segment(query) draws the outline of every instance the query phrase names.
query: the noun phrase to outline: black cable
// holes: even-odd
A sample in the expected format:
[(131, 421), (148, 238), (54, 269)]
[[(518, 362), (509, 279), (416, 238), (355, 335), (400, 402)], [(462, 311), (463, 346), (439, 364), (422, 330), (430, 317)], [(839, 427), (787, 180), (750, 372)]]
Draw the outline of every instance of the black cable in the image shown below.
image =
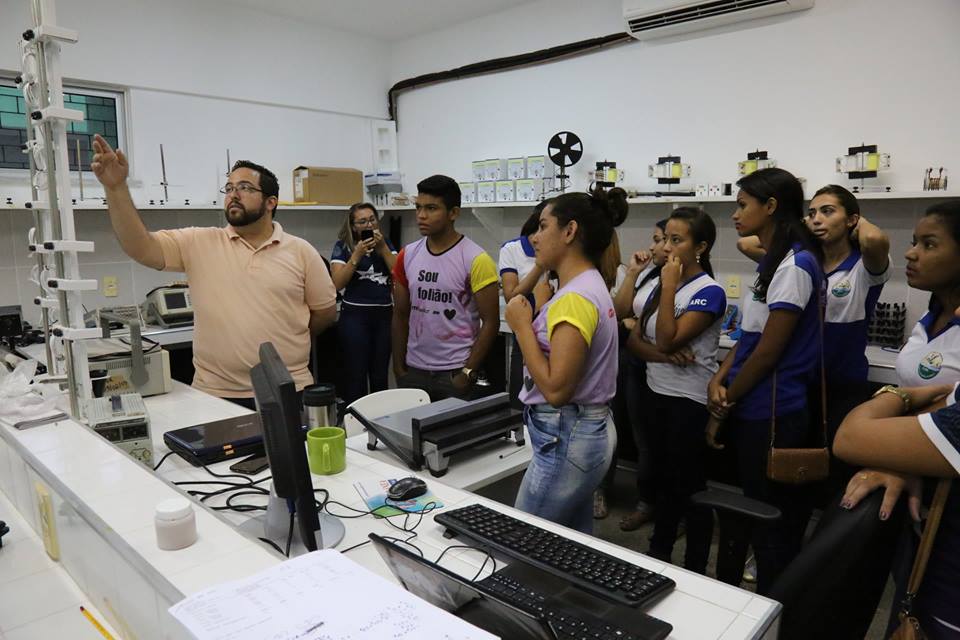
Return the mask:
[(467, 545), (451, 545), (444, 549), (435, 561), (435, 564), (439, 564), (446, 553), (452, 549), (467, 549), (477, 551), (484, 553), (486, 557), (483, 563), (480, 567), (477, 573), (470, 581), (476, 581), (483, 571), (489, 561), (493, 561), (493, 572), (497, 572), (497, 566), (495, 557), (492, 555), (490, 551), (484, 548)]
[(284, 555), (289, 558), (292, 541), (295, 517), (295, 513), (291, 510), (290, 517), (288, 535), (286, 545), (286, 549)]
[(266, 538), (261, 537), (257, 539), (265, 543), (266, 543), (275, 549), (278, 553), (283, 554), (283, 550), (273, 541)]
[(162, 465), (165, 460), (175, 453), (176, 452), (170, 451), (162, 457), (158, 463), (153, 467), (153, 470), (156, 471)]
[(389, 118), (397, 122), (399, 128), (396, 97), (400, 92), (427, 85), (521, 67), (554, 60), (565, 57), (584, 53), (611, 45), (636, 41), (626, 32), (618, 32), (610, 35), (575, 42), (521, 54), (493, 59), (470, 64), (444, 71), (425, 74), (397, 82), (388, 90), (388, 108)]

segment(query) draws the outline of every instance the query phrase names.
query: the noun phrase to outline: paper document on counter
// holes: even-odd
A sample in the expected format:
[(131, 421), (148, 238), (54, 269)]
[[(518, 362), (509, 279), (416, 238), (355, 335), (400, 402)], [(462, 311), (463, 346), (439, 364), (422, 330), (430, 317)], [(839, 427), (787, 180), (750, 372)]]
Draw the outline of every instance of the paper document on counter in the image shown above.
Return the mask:
[(323, 550), (300, 556), (243, 579), (222, 584), (199, 592), (170, 607), (169, 612), (199, 640), (380, 640), (387, 638), (402, 640), (495, 640), (495, 637), (420, 599), (361, 566), (334, 550)]

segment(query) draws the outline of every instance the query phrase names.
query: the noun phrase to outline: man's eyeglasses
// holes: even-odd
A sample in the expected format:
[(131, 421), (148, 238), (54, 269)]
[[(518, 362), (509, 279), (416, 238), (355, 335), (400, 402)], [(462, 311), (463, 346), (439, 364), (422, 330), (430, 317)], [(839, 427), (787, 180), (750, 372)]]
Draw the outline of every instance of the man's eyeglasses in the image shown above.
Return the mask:
[(255, 192), (262, 193), (262, 190), (247, 182), (241, 182), (240, 184), (234, 185), (230, 183), (225, 184), (223, 188), (221, 188), (220, 193), (227, 195), (231, 195), (235, 192), (242, 194), (253, 193)]

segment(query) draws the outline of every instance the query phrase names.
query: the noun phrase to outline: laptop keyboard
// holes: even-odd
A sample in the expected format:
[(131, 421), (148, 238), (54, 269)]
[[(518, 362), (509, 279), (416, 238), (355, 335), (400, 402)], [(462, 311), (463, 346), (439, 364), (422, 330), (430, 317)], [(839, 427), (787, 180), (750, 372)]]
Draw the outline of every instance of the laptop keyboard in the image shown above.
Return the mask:
[(552, 608), (546, 604), (546, 596), (529, 588), (517, 581), (499, 574), (494, 574), (477, 583), (500, 595), (502, 599), (531, 614), (542, 616), (550, 621), (560, 640), (643, 640), (643, 636), (635, 635), (625, 630), (608, 624), (594, 623)]

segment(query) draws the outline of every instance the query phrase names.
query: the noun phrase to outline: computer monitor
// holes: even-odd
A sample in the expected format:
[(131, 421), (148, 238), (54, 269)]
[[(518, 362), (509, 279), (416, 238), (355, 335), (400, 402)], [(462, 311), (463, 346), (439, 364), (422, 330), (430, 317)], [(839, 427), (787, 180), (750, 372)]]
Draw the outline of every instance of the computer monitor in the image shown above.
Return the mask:
[[(264, 536), (281, 544), (287, 540), (290, 513), (294, 513), (299, 535), (290, 543), (290, 555), (296, 555), (302, 552), (335, 547), (345, 536), (345, 528), (340, 519), (317, 510), (312, 479), (308, 465), (305, 447), (305, 430), (301, 416), (300, 397), (287, 369), (272, 343), (263, 343), (259, 349), (260, 363), (250, 370), (256, 403), (262, 425), (264, 446), (272, 473), (273, 490), (265, 517), (252, 519), (239, 528), (260, 537)], [(284, 540), (278, 530), (281, 526)]]
[(259, 350), (260, 362), (250, 370), (257, 409), (261, 419), (264, 444), (272, 475), (273, 488), (278, 497), (285, 499), (290, 510), (296, 514), (301, 541), (309, 552), (317, 550), (315, 533), (320, 527), (314, 495), (313, 487), (305, 450), (299, 400), (294, 382), (287, 368), (272, 343), (262, 343)]

